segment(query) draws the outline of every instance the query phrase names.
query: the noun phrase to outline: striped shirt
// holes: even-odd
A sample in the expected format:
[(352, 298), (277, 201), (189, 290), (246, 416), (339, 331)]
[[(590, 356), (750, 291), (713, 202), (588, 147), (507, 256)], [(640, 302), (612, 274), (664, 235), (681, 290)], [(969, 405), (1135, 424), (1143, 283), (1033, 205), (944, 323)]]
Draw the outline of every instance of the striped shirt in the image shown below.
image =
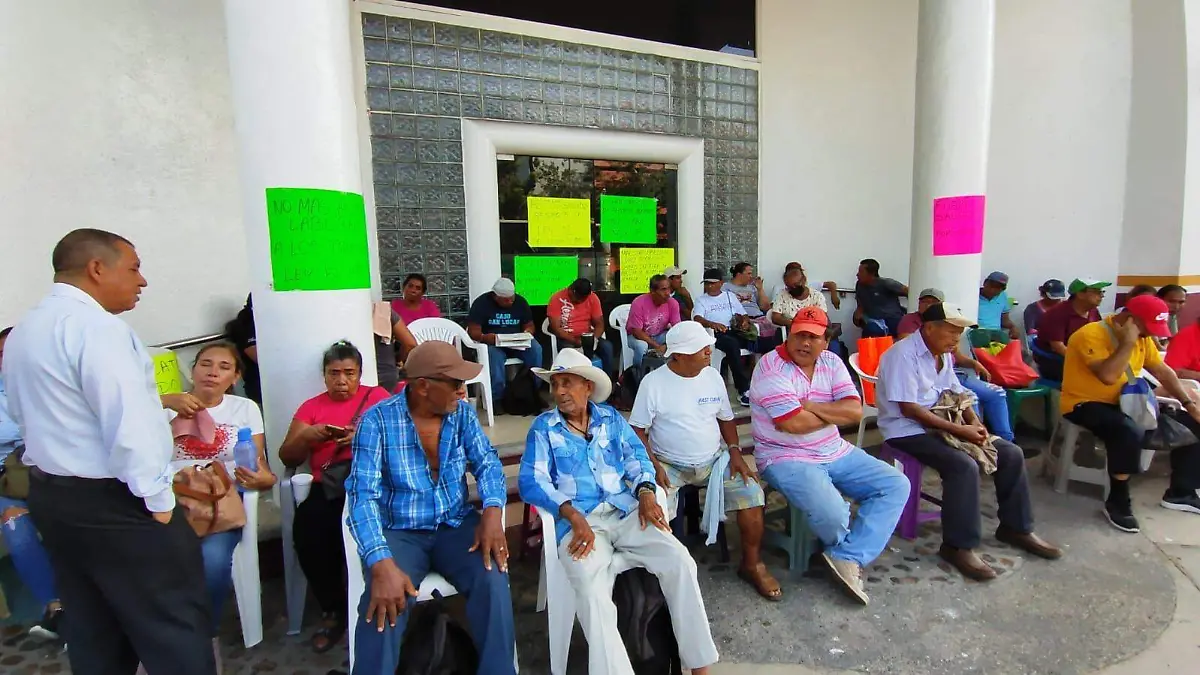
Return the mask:
[(778, 430), (774, 425), (801, 412), (805, 401), (825, 403), (848, 398), (860, 398), (848, 371), (840, 358), (826, 350), (818, 356), (811, 382), (800, 367), (794, 363), (786, 351), (786, 344), (762, 357), (754, 372), (749, 392), (752, 429), (755, 442), (755, 460), (760, 470), (776, 462), (795, 461), (824, 463), (833, 461), (849, 453), (855, 447), (843, 439), (837, 426), (831, 424), (806, 434), (794, 434)]
[(589, 403), (591, 441), (572, 433), (557, 408), (543, 413), (535, 420), (528, 433), (526, 449), (521, 462), (519, 477), (520, 494), (524, 501), (556, 516), (556, 533), (560, 542), (570, 530), (570, 524), (558, 516), (559, 506), (568, 501), (585, 516), (603, 503), (609, 503), (627, 515), (638, 508), (638, 503), (632, 492), (633, 487), (644, 482), (654, 483), (655, 471), (645, 448), (627, 421), (611, 406)]
[(359, 556), (368, 567), (381, 560), (392, 557), (382, 530), (436, 530), (439, 526), (458, 527), (472, 508), (468, 502), (467, 467), (475, 477), (484, 508), (505, 506), (507, 493), (505, 476), (498, 455), (483, 432), (474, 410), (466, 401), (460, 401), (457, 410), (443, 418), (438, 449), (439, 471), (435, 482), (410, 413), (406, 396), (402, 393), (377, 404), (362, 415), (353, 439), (352, 470), (346, 482), (350, 528), (358, 547)]

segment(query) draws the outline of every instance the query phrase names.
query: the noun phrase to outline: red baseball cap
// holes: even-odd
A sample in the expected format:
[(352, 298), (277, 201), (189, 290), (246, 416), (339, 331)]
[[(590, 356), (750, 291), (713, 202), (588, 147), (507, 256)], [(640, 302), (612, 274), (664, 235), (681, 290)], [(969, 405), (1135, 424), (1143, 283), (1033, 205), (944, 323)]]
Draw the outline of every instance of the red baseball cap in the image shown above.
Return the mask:
[(1169, 314), (1169, 308), (1163, 299), (1151, 294), (1137, 296), (1127, 301), (1123, 309), (1129, 314), (1140, 319), (1145, 325), (1148, 332), (1155, 337), (1167, 338), (1171, 336), (1168, 322)]
[(791, 332), (803, 332), (821, 336), (826, 334), (829, 324), (828, 318), (825, 312), (816, 307), (805, 307), (797, 312), (792, 321), (790, 328)]

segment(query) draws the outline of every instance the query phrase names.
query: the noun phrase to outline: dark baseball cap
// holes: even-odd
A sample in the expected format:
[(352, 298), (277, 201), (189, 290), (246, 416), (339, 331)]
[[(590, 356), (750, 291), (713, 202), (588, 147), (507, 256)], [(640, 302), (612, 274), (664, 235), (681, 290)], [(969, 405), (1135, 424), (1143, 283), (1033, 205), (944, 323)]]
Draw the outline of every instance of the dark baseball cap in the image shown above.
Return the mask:
[(1066, 299), (1067, 295), (1067, 291), (1064, 282), (1058, 279), (1049, 279), (1038, 289), (1050, 299), (1059, 300)]
[(924, 323), (939, 322), (945, 322), (963, 328), (976, 328), (976, 323), (967, 317), (960, 307), (956, 304), (940, 302), (929, 307), (926, 311), (921, 314), (921, 318)]
[(721, 270), (717, 268), (711, 268), (705, 270), (703, 274), (703, 282), (719, 282), (723, 281), (723, 275)]

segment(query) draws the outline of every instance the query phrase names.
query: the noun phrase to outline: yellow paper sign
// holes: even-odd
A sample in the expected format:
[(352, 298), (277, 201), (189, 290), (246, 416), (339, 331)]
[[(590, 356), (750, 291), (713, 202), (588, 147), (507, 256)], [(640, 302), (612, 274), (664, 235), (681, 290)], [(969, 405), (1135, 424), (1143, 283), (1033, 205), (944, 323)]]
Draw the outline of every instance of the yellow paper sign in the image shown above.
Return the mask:
[(527, 197), (529, 244), (532, 248), (592, 248), (591, 230), (591, 202), (587, 199), (555, 198), (545, 197)]
[(623, 248), (619, 250), (620, 262), (620, 293), (625, 294), (639, 294), (649, 292), (649, 278), (658, 274), (662, 274), (664, 270), (674, 264), (675, 249), (665, 248)]
[(159, 395), (183, 392), (183, 378), (176, 354), (172, 352), (152, 355), (154, 367), (154, 373)]

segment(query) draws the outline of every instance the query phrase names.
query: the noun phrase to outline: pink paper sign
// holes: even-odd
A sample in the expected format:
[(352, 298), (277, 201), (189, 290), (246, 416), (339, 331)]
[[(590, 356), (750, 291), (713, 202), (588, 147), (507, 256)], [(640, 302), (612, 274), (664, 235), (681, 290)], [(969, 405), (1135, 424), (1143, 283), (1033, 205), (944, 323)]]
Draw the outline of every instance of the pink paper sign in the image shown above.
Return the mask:
[(951, 197), (935, 198), (933, 202), (932, 224), (933, 228), (933, 256), (943, 256), (977, 254), (982, 252), (985, 208), (985, 195), (965, 195)]

